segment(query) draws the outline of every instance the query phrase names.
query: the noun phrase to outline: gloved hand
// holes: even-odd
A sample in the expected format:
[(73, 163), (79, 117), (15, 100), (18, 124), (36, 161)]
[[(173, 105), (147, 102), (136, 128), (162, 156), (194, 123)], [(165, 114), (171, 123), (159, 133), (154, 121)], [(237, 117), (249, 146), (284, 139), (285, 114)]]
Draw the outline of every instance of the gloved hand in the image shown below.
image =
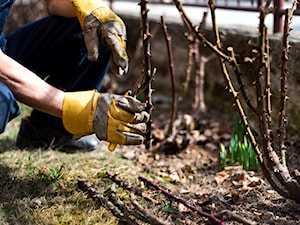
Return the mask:
[(82, 27), (85, 41), (88, 52), (88, 59), (92, 61), (97, 60), (99, 53), (98, 54), (99, 42), (99, 37), (102, 42), (108, 45), (111, 49), (112, 54), (111, 69), (114, 73), (121, 75), (127, 73), (128, 69), (128, 57), (126, 51), (126, 28), (123, 21), (113, 12), (104, 4), (102, 0), (71, 0), (72, 5), (76, 15)]
[(62, 111), (62, 118), (64, 127), (72, 134), (80, 136), (87, 135), (95, 132), (97, 137), (101, 140), (105, 140), (114, 144), (129, 145), (135, 145), (142, 144), (144, 139), (143, 135), (146, 131), (146, 123), (149, 119), (149, 114), (144, 111), (146, 105), (145, 104), (130, 96), (126, 96), (103, 93), (99, 93), (95, 91), (82, 91), (80, 92), (69, 92), (65, 94)]

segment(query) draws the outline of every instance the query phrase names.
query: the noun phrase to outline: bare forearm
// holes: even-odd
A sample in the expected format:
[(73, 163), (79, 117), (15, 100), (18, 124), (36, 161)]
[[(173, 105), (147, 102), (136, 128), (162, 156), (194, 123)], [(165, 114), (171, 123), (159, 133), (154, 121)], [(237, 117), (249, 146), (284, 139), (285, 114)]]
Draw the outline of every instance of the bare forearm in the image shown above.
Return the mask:
[(45, 0), (48, 9), (50, 14), (59, 16), (68, 17), (75, 17), (75, 14), (71, 4), (70, 0)]
[(36, 75), (0, 51), (0, 81), (4, 83), (12, 92), (17, 100), (31, 107), (49, 114), (59, 117), (61, 117), (62, 111), (62, 105), (64, 97), (64, 92), (51, 86), (41, 79)]

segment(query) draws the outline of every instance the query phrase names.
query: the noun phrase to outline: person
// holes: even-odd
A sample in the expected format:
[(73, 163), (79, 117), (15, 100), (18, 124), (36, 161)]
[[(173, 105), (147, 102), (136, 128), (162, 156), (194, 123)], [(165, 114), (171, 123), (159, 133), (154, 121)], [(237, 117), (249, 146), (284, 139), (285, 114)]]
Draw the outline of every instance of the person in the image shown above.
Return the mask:
[(17, 100), (33, 108), (31, 114), (22, 119), (16, 142), (17, 148), (36, 147), (48, 145), (61, 146), (62, 149), (81, 150), (88, 150), (95, 149), (99, 144), (98, 140), (105, 140), (111, 143), (124, 145), (131, 144), (135, 145), (143, 143), (143, 136), (146, 131), (145, 123), (149, 118), (149, 114), (145, 112), (145, 105), (134, 98), (126, 95), (118, 95), (99, 92), (104, 77), (108, 69), (119, 75), (125, 74), (128, 69), (128, 57), (126, 51), (126, 30), (124, 22), (100, 0), (46, 0), (47, 5), (50, 15), (22, 27), (12, 33), (5, 36), (3, 31), (7, 17), (14, 0), (0, 0), (0, 111), (0, 133), (4, 132), (7, 123), (20, 114)]

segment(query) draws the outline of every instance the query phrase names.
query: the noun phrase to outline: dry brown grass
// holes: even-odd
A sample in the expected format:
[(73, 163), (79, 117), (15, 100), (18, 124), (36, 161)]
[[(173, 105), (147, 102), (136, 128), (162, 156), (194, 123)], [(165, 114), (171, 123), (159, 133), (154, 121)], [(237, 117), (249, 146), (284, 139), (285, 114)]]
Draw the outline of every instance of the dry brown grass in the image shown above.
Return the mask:
[[(78, 178), (86, 178), (94, 185), (98, 187), (99, 193), (103, 192), (110, 186), (111, 182), (103, 176), (107, 170), (116, 172), (124, 177), (129, 177), (133, 166), (131, 161), (123, 159), (118, 155), (118, 151), (111, 153), (107, 150), (107, 144), (102, 142), (100, 148), (92, 152), (67, 154), (56, 149), (28, 149), (21, 151), (16, 148), (14, 144), (20, 121), (21, 116), (9, 123), (5, 133), (0, 136), (0, 210), (0, 224), (117, 224), (118, 222), (111, 214), (93, 200), (87, 198), (81, 191), (77, 189), (77, 182)], [(29, 109), (22, 106), (23, 115), (28, 113)]]

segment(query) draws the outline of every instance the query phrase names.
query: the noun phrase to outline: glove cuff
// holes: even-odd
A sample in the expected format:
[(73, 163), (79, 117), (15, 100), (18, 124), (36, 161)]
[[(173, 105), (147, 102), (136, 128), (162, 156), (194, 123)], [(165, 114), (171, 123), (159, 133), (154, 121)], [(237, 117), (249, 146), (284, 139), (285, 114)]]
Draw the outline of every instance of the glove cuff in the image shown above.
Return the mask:
[(69, 92), (65, 93), (62, 110), (62, 118), (63, 124), (66, 130), (71, 133), (77, 135), (86, 135), (90, 134), (94, 132), (93, 127), (93, 122), (95, 113), (97, 106), (98, 101), (100, 94), (94, 90), (92, 91)]
[(103, 8), (107, 8), (106, 4), (101, 0), (71, 0), (72, 5), (75, 13), (81, 25), (83, 25), (85, 19), (87, 15), (92, 14), (90, 13), (97, 9), (103, 7)]

